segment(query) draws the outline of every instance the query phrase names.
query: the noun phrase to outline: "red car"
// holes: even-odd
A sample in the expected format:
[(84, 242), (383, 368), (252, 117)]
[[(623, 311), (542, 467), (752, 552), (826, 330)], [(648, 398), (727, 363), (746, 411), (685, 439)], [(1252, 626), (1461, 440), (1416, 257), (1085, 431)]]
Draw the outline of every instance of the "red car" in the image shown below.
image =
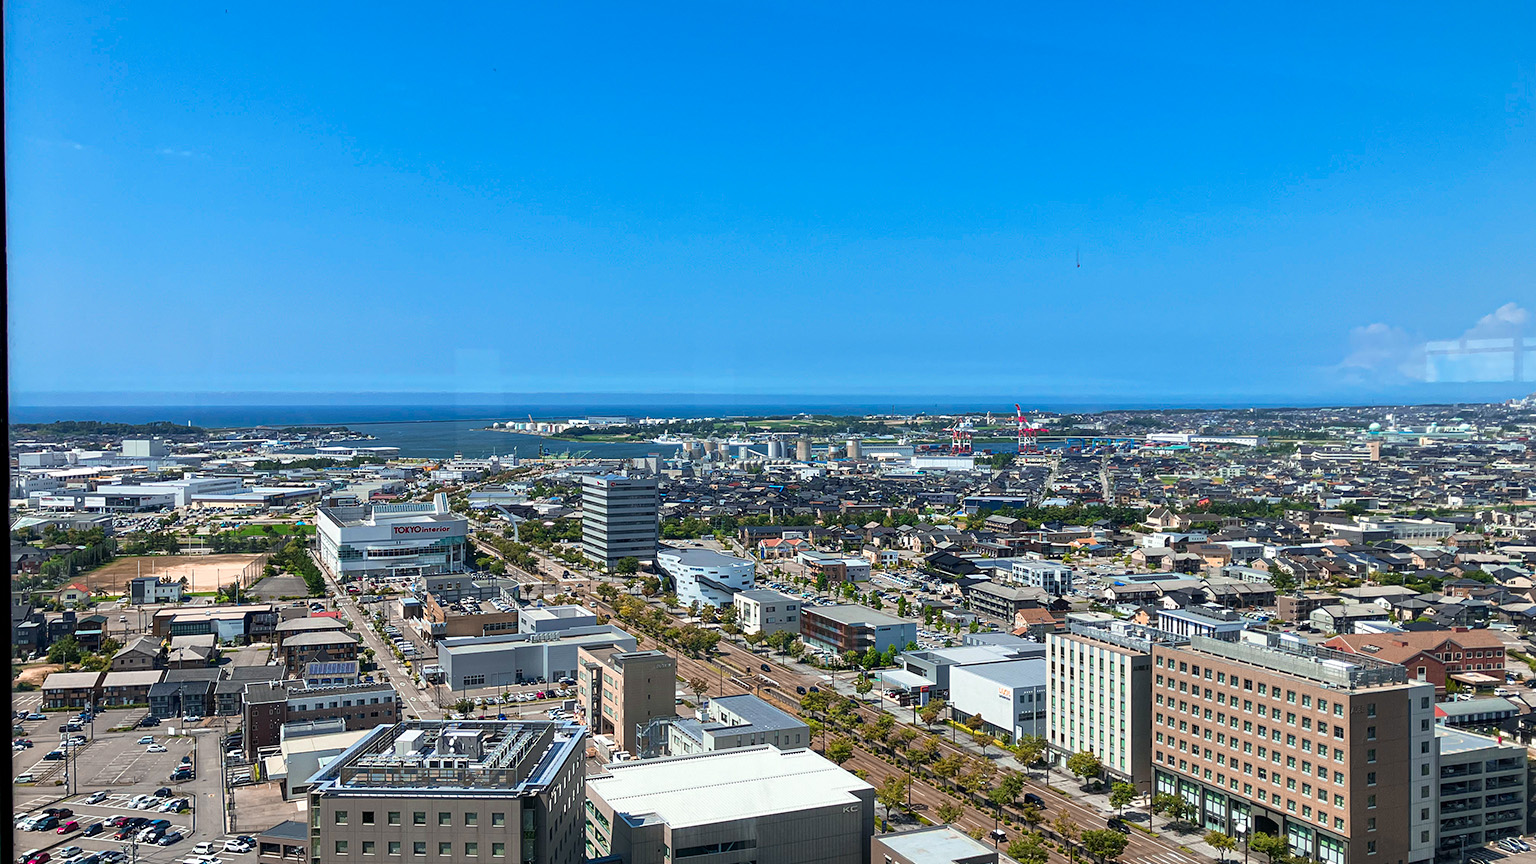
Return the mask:
[(79, 830), (80, 826), (79, 822), (75, 820), (69, 820), (60, 825), (56, 833), (61, 835), (69, 833), (74, 831)]

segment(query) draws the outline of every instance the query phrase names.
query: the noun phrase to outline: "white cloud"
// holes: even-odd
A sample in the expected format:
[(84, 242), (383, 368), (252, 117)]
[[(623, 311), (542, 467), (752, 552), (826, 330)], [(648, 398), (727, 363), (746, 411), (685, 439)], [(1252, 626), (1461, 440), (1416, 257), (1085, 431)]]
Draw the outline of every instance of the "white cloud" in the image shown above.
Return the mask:
[(197, 155), (194, 151), (182, 149), (168, 148), (161, 148), (156, 151), (159, 155), (172, 156), (186, 158), (190, 158)]
[(1479, 319), (1473, 326), (1454, 338), (1427, 341), (1395, 326), (1380, 322), (1352, 329), (1349, 336), (1348, 353), (1334, 371), (1351, 384), (1386, 385), (1416, 382), (1486, 382), (1515, 381), (1517, 374), (1528, 381), (1535, 369), (1521, 373), (1517, 353), (1526, 350), (1524, 333), (1531, 314), (1517, 303), (1509, 302)]

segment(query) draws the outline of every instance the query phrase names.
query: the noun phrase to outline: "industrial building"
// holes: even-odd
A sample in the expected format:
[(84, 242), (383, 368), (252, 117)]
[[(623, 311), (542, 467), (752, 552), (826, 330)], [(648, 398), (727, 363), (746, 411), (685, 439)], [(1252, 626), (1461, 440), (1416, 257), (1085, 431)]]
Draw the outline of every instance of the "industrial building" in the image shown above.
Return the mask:
[(628, 864), (665, 864), (705, 855), (714, 864), (868, 864), (875, 812), (874, 787), (807, 748), (784, 751), (765, 745), (692, 755), (609, 764), (605, 774), (587, 779), (588, 808), (586, 854), (589, 860), (611, 856)]
[(655, 719), (674, 716), (677, 669), (676, 659), (659, 650), (634, 651), (612, 647), (578, 648), (578, 683), (579, 703), (584, 709), (588, 725), (595, 734), (609, 735), (620, 750), (635, 753), (641, 750), (638, 730), (647, 726)]
[(622, 558), (631, 557), (643, 562), (653, 561), (659, 541), (659, 498), (657, 480), (653, 477), (614, 475), (582, 476), (582, 551), (589, 559), (611, 570)]
[(466, 569), (468, 520), (449, 511), (445, 495), (439, 493), (432, 504), (395, 504), (349, 507), (321, 507), (318, 512), (319, 553), (322, 565), (339, 578), (356, 577), (377, 578), (458, 572)]
[(444, 639), (438, 646), (438, 660), (449, 688), (455, 690), (483, 687), (505, 687), (533, 681), (539, 678), (550, 681), (577, 676), (579, 648), (616, 648), (627, 651), (636, 650), (636, 639), (613, 625), (594, 625), (553, 632), (508, 634), (504, 636)]
[(378, 727), (309, 778), (310, 862), (317, 864), (360, 857), (364, 860), (426, 860), (453, 864), (505, 860), (534, 864), (579, 864), (583, 859), (583, 727), (573, 722), (498, 721), (415, 721)]
[(721, 607), (733, 605), (733, 598), (736, 592), (753, 588), (755, 573), (755, 562), (704, 548), (682, 548), (663, 545), (657, 549), (655, 560), (658, 567), (672, 579), (679, 603), (686, 607), (696, 602), (702, 605)]

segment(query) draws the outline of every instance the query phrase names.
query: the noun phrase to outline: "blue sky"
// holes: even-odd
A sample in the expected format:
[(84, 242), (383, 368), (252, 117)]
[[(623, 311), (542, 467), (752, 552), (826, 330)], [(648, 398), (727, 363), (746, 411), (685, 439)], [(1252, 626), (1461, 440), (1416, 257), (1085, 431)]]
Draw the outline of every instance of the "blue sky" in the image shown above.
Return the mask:
[(1454, 363), (1424, 346), (1463, 337), (1536, 335), (1536, 65), (1536, 8), (1527, 3), (1110, 7), (752, 4), (674, 6), (542, 4), (425, 16), (419, 4), (95, 4), (29, 0), (7, 4), (7, 132), (12, 402), (41, 395), (254, 392), (993, 394), (1018, 398), (1408, 399), (1504, 389), (1523, 392), (1497, 362)]

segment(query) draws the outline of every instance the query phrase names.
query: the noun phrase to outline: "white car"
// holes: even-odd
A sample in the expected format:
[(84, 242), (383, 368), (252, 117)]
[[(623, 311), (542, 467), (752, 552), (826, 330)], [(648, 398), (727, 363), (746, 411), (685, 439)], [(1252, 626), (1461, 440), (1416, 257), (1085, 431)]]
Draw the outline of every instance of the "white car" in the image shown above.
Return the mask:
[(14, 782), (20, 784), (35, 782), (34, 775), (30, 773), (26, 773), (19, 775), (15, 778)]
[(152, 744), (146, 748), (146, 753), (164, 753), (168, 752), (168, 748), (160, 744)]
[(104, 800), (108, 797), (108, 792), (104, 791), (98, 791), (84, 799), (83, 803), (88, 804), (96, 804)]
[(197, 843), (193, 848), (193, 853), (199, 855), (208, 855), (214, 853), (214, 846), (212, 842), (206, 841)]
[(137, 743), (141, 745), (147, 745), (155, 743), (154, 735), (145, 735), (140, 738)]
[(190, 724), (202, 722), (203, 717), (199, 715), (187, 715), (182, 718), (183, 723)]
[(249, 852), (253, 847), (237, 839), (233, 839), (225, 842), (223, 847), (223, 851), (239, 853)]

